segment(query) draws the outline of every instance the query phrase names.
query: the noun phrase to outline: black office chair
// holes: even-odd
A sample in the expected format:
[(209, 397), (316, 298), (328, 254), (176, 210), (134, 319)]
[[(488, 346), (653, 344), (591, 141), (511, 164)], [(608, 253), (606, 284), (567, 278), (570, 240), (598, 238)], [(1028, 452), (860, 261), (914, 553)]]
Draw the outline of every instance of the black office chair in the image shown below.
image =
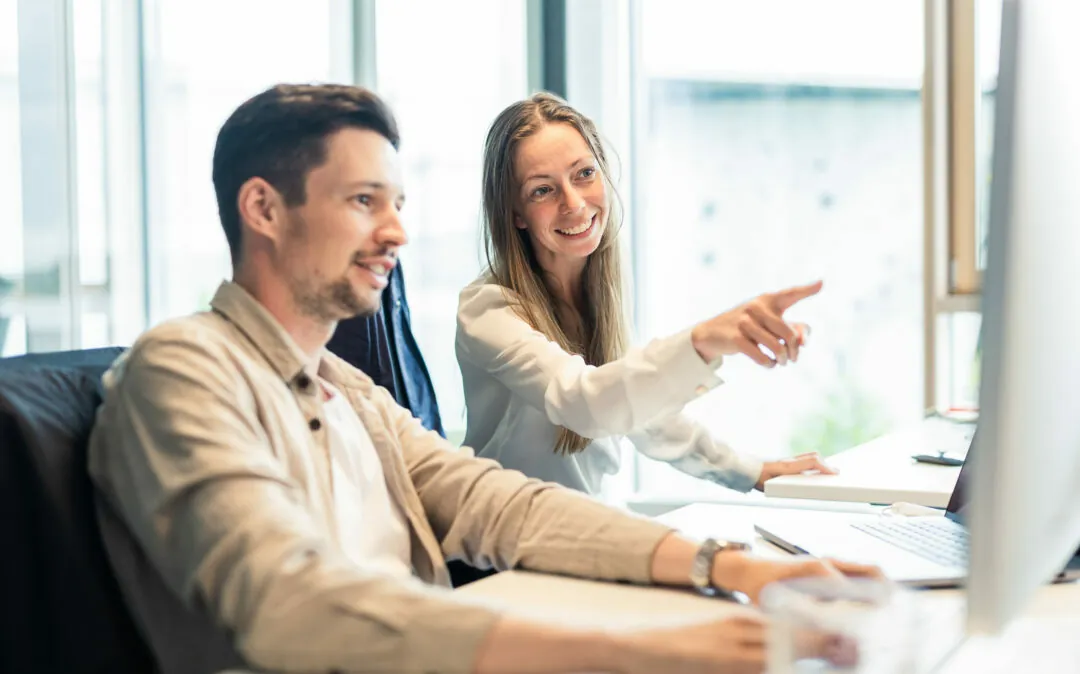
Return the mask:
[(31, 355), (0, 360), (0, 563), (0, 672), (51, 672), (109, 674), (120, 672), (157, 672), (155, 663), (123, 601), (103, 549), (93, 501), (93, 489), (86, 470), (87, 443), (97, 407), (101, 401), (100, 376), (122, 351), (121, 347)]

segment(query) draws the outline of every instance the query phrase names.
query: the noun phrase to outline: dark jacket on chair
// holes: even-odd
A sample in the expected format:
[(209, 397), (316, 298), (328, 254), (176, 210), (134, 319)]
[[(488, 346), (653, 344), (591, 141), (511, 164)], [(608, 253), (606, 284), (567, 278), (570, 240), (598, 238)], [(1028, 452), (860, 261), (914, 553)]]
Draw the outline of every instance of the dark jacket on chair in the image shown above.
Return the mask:
[(391, 271), (388, 288), (383, 292), (381, 309), (373, 316), (348, 319), (340, 322), (327, 347), (333, 353), (371, 377), (377, 385), (386, 388), (400, 405), (410, 410), (427, 428), (445, 436), (431, 379), (411, 329), (411, 318), (400, 264)]

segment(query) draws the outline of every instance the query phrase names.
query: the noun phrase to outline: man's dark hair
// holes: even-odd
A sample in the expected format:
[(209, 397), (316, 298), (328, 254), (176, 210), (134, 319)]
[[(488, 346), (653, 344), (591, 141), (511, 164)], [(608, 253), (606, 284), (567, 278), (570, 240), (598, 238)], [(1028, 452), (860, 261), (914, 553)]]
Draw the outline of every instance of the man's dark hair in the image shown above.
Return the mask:
[(340, 85), (294, 85), (280, 84), (265, 91), (244, 102), (224, 123), (217, 137), (213, 160), (213, 180), (220, 218), (235, 265), (240, 257), (241, 224), (237, 201), (240, 186), (253, 177), (262, 177), (282, 194), (288, 207), (299, 206), (305, 202), (305, 181), (309, 172), (323, 164), (327, 157), (327, 138), (343, 128), (365, 129), (383, 135), (397, 150), (400, 140), (396, 121), (388, 106), (371, 91), (359, 87)]

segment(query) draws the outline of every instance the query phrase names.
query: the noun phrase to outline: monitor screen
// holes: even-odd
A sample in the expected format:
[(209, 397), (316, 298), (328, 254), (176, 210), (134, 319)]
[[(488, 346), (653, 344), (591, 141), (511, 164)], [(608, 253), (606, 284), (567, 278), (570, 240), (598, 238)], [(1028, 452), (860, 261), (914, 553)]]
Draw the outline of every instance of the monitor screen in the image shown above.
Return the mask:
[(1080, 284), (1077, 280), (1080, 240), (1080, 82), (1076, 72), (1080, 49), (1075, 27), (1080, 26), (1080, 3), (1070, 0), (1004, 0), (1001, 27), (1000, 65), (995, 97), (993, 161), (987, 231), (987, 263), (982, 294), (982, 343), (977, 451), (968, 460), (958, 500), (970, 499), (964, 518), (970, 537), (968, 597), (969, 632), (997, 633), (1022, 610), (1039, 587), (1058, 575), (1080, 543), (1080, 419), (1075, 392), (1080, 373), (1080, 349), (1075, 348), (1080, 329)]

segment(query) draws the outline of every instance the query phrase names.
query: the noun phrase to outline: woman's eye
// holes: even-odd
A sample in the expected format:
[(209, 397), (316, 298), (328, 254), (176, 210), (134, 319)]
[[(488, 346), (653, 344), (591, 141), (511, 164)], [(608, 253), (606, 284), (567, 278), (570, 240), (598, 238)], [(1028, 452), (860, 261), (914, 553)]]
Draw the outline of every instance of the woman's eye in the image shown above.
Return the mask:
[(581, 177), (586, 178), (590, 178), (595, 175), (596, 169), (592, 167), (586, 167), (580, 173)]
[(541, 198), (545, 196), (550, 193), (551, 189), (547, 186), (543, 186), (538, 188), (533, 191), (533, 198)]
[(372, 201), (371, 195), (359, 195), (355, 198), (357, 202), (363, 205), (367, 206), (371, 205)]

